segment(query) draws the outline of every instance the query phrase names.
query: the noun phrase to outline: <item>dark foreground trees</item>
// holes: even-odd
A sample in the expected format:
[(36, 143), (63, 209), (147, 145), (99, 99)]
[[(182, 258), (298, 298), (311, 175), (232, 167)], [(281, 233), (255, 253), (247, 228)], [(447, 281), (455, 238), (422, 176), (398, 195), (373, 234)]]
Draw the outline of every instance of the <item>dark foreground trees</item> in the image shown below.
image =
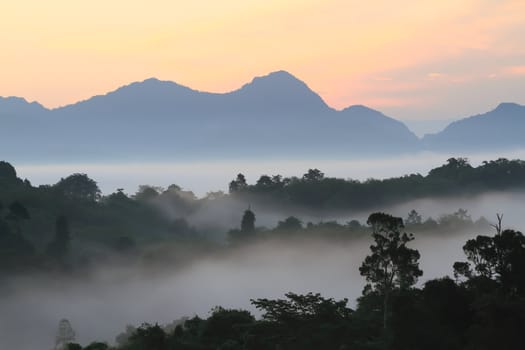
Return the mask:
[(384, 213), (375, 213), (370, 215), (367, 222), (372, 228), (372, 236), (374, 240), (374, 244), (370, 247), (372, 253), (366, 257), (359, 270), (369, 283), (365, 287), (364, 294), (377, 292), (383, 301), (383, 327), (387, 329), (388, 324), (390, 301), (390, 296), (395, 289), (405, 291), (411, 287), (416, 283), (419, 276), (423, 273), (419, 268), (418, 262), (420, 255), (418, 251), (407, 247), (407, 243), (414, 239), (413, 236), (400, 231), (404, 228), (403, 220)]
[[(361, 271), (370, 284), (358, 302), (355, 310), (348, 307), (346, 299), (336, 301), (314, 293), (303, 294), (287, 293), (283, 299), (254, 299), (251, 304), (261, 312), (258, 319), (247, 311), (215, 307), (207, 319), (196, 317), (179, 322), (173, 327), (145, 324), (133, 330), (125, 337), (119, 336), (118, 350), (213, 350), (217, 349), (254, 350), (272, 349), (287, 350), (323, 349), (332, 350), (352, 349), (359, 350), (490, 350), (494, 349), (523, 350), (523, 335), (525, 331), (525, 236), (520, 232), (512, 230), (500, 230), (493, 236), (479, 236), (467, 242), (464, 247), (466, 261), (454, 264), (456, 279), (446, 277), (427, 281), (419, 288), (414, 285), (421, 272), (418, 266), (419, 252), (406, 246), (414, 238), (402, 232), (403, 224), (401, 219), (382, 213), (374, 213), (369, 218), (369, 224), (373, 226), (373, 242), (370, 255), (364, 261)], [(92, 343), (83, 349), (109, 349), (108, 344)], [(385, 296), (387, 292), (388, 317), (385, 330)], [(76, 344), (69, 349), (82, 349)]]

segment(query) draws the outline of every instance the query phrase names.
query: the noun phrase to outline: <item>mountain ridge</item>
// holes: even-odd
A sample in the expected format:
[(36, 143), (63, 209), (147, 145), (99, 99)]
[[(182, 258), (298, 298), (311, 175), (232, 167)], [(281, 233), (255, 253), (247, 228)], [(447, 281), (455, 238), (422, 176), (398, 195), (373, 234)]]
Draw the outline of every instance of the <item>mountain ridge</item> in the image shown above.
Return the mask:
[(40, 157), (45, 152), (52, 157), (65, 158), (158, 157), (187, 157), (286, 156), (333, 156), (337, 157), (400, 154), (423, 150), (446, 149), (448, 134), (452, 134), (457, 150), (468, 148), (470, 133), (453, 131), (471, 119), (477, 124), (486, 119), (485, 114), (514, 115), (521, 122), (523, 106), (513, 103), (501, 103), (495, 110), (451, 123), (440, 133), (426, 135), (420, 139), (402, 122), (363, 105), (354, 105), (338, 110), (331, 107), (305, 83), (286, 71), (276, 71), (256, 78), (234, 90), (222, 93), (203, 92), (171, 81), (150, 78), (122, 86), (105, 94), (53, 109), (48, 109), (36, 102), (30, 103), (22, 98), (0, 98), (0, 120), (4, 126), (0, 131), (0, 147), (5, 150), (10, 142), (15, 142), (18, 134), (38, 144), (20, 148), (12, 155), (20, 157)]
[[(525, 131), (525, 106), (511, 102), (502, 102), (493, 109), (487, 112), (460, 119), (453, 122), (448, 125), (440, 132), (431, 134), (426, 134), (421, 140), (425, 148), (436, 150), (448, 150), (460, 147), (467, 150), (490, 147), (496, 150), (504, 148), (522, 147), (525, 146), (525, 139), (523, 135)], [(464, 140), (471, 140), (467, 145)], [(473, 134), (477, 138), (472, 138)]]

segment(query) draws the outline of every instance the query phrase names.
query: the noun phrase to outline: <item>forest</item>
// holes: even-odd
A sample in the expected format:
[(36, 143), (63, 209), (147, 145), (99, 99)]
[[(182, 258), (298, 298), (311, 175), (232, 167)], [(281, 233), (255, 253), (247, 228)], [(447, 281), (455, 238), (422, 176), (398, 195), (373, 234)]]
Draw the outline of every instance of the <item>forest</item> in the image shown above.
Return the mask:
[[(354, 210), (371, 211), (379, 207), (419, 198), (475, 195), (495, 191), (513, 191), (525, 188), (525, 161), (498, 159), (473, 168), (465, 158), (451, 158), (442, 166), (431, 170), (428, 175), (413, 174), (391, 179), (359, 181), (325, 177), (319, 169), (310, 169), (301, 177), (284, 178), (279, 175), (272, 176), (262, 175), (255, 184), (249, 185), (241, 173), (229, 185), (229, 193), (209, 192), (204, 198), (197, 198), (193, 193), (174, 184), (165, 189), (149, 185), (142, 185), (134, 195), (128, 195), (118, 188), (114, 193), (103, 195), (96, 182), (85, 174), (72, 174), (51, 185), (33, 186), (28, 179), (18, 179), (15, 167), (7, 162), (0, 162), (0, 270), (7, 274), (31, 271), (60, 271), (86, 267), (92, 262), (115, 258), (126, 259), (163, 254), (149, 249), (164, 244), (183, 246), (204, 254), (210, 250), (224, 249), (224, 242), (229, 243), (265, 238), (316, 237), (347, 239), (369, 235), (370, 227), (354, 218), (342, 224), (334, 220), (314, 222), (303, 222), (300, 217), (283, 215), (274, 228), (255, 225), (256, 210), (247, 210), (254, 215), (252, 228), (242, 227), (242, 215), (246, 208), (252, 206), (259, 209), (271, 208), (278, 213), (285, 213), (292, 208), (307, 215), (313, 212), (336, 212), (346, 216)], [(406, 215), (407, 225), (415, 231), (427, 231), (454, 232), (469, 228), (482, 229), (489, 224), (484, 217), (473, 219), (465, 209), (457, 208), (436, 218), (424, 218), (414, 210)], [(237, 223), (227, 228), (214, 222), (198, 227), (190, 220), (195, 213), (205, 217), (212, 207), (230, 210), (229, 216), (238, 217)], [(232, 200), (245, 209), (232, 213)]]
[[(418, 174), (389, 179), (360, 181), (328, 178), (318, 169), (310, 169), (301, 177), (262, 176), (251, 186), (241, 173), (229, 185), (229, 193), (211, 192), (202, 199), (176, 185), (164, 188), (143, 185), (131, 196), (121, 189), (102, 195), (96, 181), (83, 174), (72, 174), (51, 185), (33, 186), (29, 180), (19, 178), (14, 167), (6, 162), (0, 162), (0, 279), (2, 283), (18, 276), (64, 276), (68, 278), (85, 278), (93, 271), (102, 271), (118, 265), (142, 266), (152, 271), (158, 268), (176, 269), (197, 260), (216, 255), (232, 255), (242, 247), (250, 247), (268, 241), (293, 245), (307, 240), (351, 243), (360, 239), (372, 243), (358, 270), (366, 284), (358, 300), (336, 299), (315, 292), (303, 293), (288, 292), (281, 298), (253, 298), (250, 310), (215, 306), (206, 316), (183, 317), (169, 324), (149, 323), (128, 327), (110, 343), (95, 339), (84, 347), (67, 335), (68, 321), (64, 319), (65, 337), (56, 336), (59, 348), (73, 350), (281, 349), (311, 349), (521, 349), (525, 320), (525, 237), (520, 231), (503, 227), (503, 216), (498, 213), (496, 224), (483, 217), (473, 218), (466, 209), (458, 208), (447, 214), (437, 213), (435, 217), (424, 217), (413, 209), (402, 218), (375, 210), (363, 220), (303, 222), (300, 217), (283, 215), (272, 228), (257, 224), (258, 209), (273, 205), (276, 211), (285, 213), (286, 208), (298, 208), (304, 212), (331, 210), (351, 213), (355, 209), (365, 211), (380, 205), (427, 197), (471, 196), (498, 191), (520, 191), (525, 185), (525, 161), (498, 159), (473, 168), (464, 158), (451, 158), (443, 166), (433, 169), (425, 177)], [(476, 232), (463, 245), (464, 260), (447, 262), (453, 275), (421, 280), (425, 272), (420, 267), (421, 253), (412, 245), (425, 237), (459, 236), (461, 232)], [(196, 226), (191, 220), (192, 214), (215, 203), (230, 210), (231, 201), (239, 201), (244, 209), (232, 215), (238, 218), (237, 224), (225, 229), (220, 226)], [(222, 229), (222, 235), (211, 234)]]
[(369, 253), (358, 269), (367, 283), (354, 309), (348, 307), (348, 299), (336, 300), (313, 293), (302, 294), (288, 293), (281, 299), (255, 299), (250, 302), (262, 315), (258, 318), (246, 310), (214, 307), (207, 318), (194, 317), (181, 319), (165, 326), (145, 323), (137, 327), (128, 326), (126, 331), (116, 336), (116, 347), (103, 342), (94, 342), (84, 347), (76, 343), (67, 343), (65, 350), (105, 350), (110, 349), (129, 350), (226, 349), (335, 349), (522, 349), (525, 326), (525, 236), (520, 232), (503, 228), (500, 214), (492, 235), (480, 235), (464, 243), (465, 260), (453, 263), (454, 275), (426, 281), (421, 287), (415, 284), (424, 272), (419, 267), (420, 253), (409, 246), (415, 236), (405, 233), (404, 220), (384, 213), (372, 213), (366, 222), (371, 228), (373, 240)]

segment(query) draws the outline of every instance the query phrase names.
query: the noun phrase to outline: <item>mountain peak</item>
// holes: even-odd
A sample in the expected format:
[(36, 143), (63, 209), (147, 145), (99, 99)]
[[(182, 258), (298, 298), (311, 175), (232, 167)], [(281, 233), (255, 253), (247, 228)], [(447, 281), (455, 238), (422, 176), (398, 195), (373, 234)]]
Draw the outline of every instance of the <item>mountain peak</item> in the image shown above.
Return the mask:
[(33, 113), (40, 112), (46, 110), (40, 103), (34, 101), (32, 102), (27, 101), (25, 98), (13, 96), (5, 97), (0, 97), (0, 104), (1, 108), (0, 113), (3, 114)]
[(508, 112), (513, 111), (520, 108), (522, 106), (516, 103), (508, 102), (502, 102), (496, 107), (494, 111), (503, 112)]
[(303, 88), (309, 89), (305, 83), (297, 78), (293, 75), (288, 72), (283, 70), (278, 70), (280, 71), (275, 71), (263, 76), (254, 77), (251, 82), (244, 85), (241, 89), (252, 87), (266, 87), (270, 86), (274, 88), (280, 87), (289, 89), (290, 88)]
[(278, 110), (299, 113), (309, 113), (318, 112), (329, 108), (319, 95), (310, 89), (307, 84), (297, 78), (288, 72), (283, 70), (275, 71), (263, 76), (256, 77), (250, 82), (244, 85), (239, 89), (232, 92), (233, 95), (240, 96), (246, 101), (259, 109), (266, 110)]
[(375, 113), (373, 114), (382, 113), (364, 105), (352, 105), (343, 109), (342, 112), (346, 111), (349, 112), (354, 112)]
[(12, 96), (5, 96), (7, 97), (0, 96), (0, 102), (7, 103), (15, 105), (30, 105), (40, 106), (42, 105), (35, 101), (31, 102), (27, 101), (26, 99), (22, 97)]
[(276, 70), (278, 71), (273, 71), (262, 77), (258, 77), (259, 78), (267, 78), (285, 80), (289, 80), (300, 81), (299, 79), (292, 74), (284, 70)]
[(155, 93), (159, 92), (159, 90), (172, 90), (176, 89), (183, 90), (192, 90), (189, 88), (172, 81), (161, 80), (155, 77), (151, 77), (146, 79), (142, 81), (134, 82), (123, 86), (114, 91), (114, 92), (130, 90), (139, 90), (143, 91), (146, 90), (151, 91)]

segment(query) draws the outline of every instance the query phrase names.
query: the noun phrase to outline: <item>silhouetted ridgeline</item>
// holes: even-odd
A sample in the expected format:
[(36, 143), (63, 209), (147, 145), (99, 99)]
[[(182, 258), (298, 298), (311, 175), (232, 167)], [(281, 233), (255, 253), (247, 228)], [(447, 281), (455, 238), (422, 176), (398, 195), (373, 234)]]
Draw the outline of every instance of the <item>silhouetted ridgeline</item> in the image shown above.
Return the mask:
[(502, 103), (493, 110), (486, 113), (459, 120), (452, 123), (439, 133), (426, 135), (422, 140), (423, 145), (427, 149), (435, 151), (457, 151), (458, 149), (465, 150), (492, 150), (505, 148), (512, 149), (523, 147), (525, 141), (523, 137), (525, 129), (525, 106), (513, 103)]
[[(0, 148), (6, 158), (21, 161), (55, 161), (72, 160), (76, 162), (131, 159), (136, 160), (231, 159), (261, 157), (302, 158), (322, 157), (377, 156), (412, 153), (424, 150), (437, 151), (444, 150), (457, 152), (469, 150), (490, 151), (525, 147), (525, 106), (505, 102), (486, 114), (463, 119), (451, 124), (442, 132), (419, 139), (401, 122), (365, 106), (357, 105), (340, 110), (333, 109), (303, 82), (286, 72), (278, 71), (256, 79), (232, 92), (220, 94), (197, 91), (173, 82), (149, 79), (124, 86), (114, 91), (73, 104), (50, 110), (37, 103), (14, 97), (0, 98)], [(19, 135), (24, 135), (25, 142), (19, 142)]]

